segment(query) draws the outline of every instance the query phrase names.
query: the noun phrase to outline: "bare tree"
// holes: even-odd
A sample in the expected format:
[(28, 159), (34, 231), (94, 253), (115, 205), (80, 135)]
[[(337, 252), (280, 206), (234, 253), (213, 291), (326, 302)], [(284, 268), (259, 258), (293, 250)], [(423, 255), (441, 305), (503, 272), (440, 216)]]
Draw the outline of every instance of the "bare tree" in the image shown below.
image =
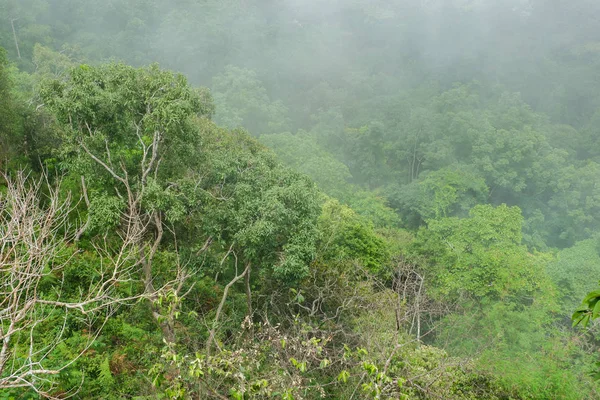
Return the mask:
[[(97, 261), (93, 272), (85, 283), (79, 281), (74, 289), (65, 282), (65, 270), (81, 252), (75, 244), (80, 234), (79, 230), (69, 222), (74, 206), (69, 195), (65, 198), (59, 184), (51, 185), (45, 176), (36, 180), (23, 173), (18, 173), (13, 177), (4, 175), (6, 191), (0, 198), (0, 389), (27, 388), (49, 398), (60, 398), (53, 394), (56, 384), (54, 377), (77, 361), (89, 348), (99, 335), (104, 324), (120, 305), (129, 304), (142, 298), (154, 298), (171, 288), (180, 291), (186, 275), (178, 272), (177, 277), (159, 288), (123, 297), (118, 290), (120, 286), (131, 285), (140, 280), (140, 271), (144, 269), (147, 258), (140, 258), (140, 244), (146, 228), (129, 215), (124, 217), (128, 222), (120, 237), (119, 243), (113, 248), (104, 239), (94, 245)], [(86, 341), (69, 359), (59, 360), (55, 355), (57, 348), (67, 339), (67, 321), (76, 320), (84, 329)], [(64, 398), (77, 394), (73, 392), (59, 396)]]
[(392, 286), (397, 294), (396, 300), (397, 302), (395, 309), (396, 319), (396, 329), (399, 330), (404, 326), (410, 325), (409, 334), (415, 333), (418, 341), (421, 341), (421, 316), (425, 311), (423, 305), (425, 299), (424, 294), (424, 277), (415, 265), (408, 263), (403, 259), (398, 262), (393, 281)]

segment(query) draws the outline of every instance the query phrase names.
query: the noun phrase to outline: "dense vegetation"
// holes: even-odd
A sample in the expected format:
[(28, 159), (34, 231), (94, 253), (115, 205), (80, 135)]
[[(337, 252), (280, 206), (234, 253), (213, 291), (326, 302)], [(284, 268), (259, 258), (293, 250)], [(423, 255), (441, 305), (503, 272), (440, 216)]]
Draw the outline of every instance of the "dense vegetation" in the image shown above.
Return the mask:
[(596, 318), (600, 313), (600, 82), (596, 74), (600, 65), (600, 4), (591, 0), (429, 1), (387, 0), (276, 1), (222, 0), (0, 0), (0, 399), (83, 398), (112, 399), (514, 399), (595, 399), (600, 397)]

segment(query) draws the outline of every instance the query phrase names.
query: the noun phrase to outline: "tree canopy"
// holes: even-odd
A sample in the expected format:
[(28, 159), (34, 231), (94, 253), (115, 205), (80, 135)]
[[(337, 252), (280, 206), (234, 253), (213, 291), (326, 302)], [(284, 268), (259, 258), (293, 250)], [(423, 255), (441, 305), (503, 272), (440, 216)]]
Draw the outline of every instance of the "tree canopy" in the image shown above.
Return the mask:
[(600, 166), (599, 5), (592, 0), (428, 1), (353, 1), (113, 0), (0, 0), (0, 399), (330, 399), (574, 400), (599, 398), (598, 338), (600, 251)]

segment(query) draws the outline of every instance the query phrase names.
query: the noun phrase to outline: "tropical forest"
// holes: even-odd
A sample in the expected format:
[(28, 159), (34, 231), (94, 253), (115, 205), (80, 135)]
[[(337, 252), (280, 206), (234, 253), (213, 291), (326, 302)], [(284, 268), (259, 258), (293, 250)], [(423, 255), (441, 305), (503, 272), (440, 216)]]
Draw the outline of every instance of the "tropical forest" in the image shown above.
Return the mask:
[(0, 0), (0, 400), (85, 399), (340, 400), (600, 400), (600, 1), (587, 0)]

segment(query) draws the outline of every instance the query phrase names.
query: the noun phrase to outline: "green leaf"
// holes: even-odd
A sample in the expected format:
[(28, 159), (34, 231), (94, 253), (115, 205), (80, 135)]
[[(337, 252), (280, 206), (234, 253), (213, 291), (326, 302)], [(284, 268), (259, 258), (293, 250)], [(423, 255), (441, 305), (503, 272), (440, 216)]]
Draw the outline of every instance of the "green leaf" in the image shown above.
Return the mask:
[(282, 399), (283, 400), (294, 400), (294, 398), (292, 394), (292, 390), (290, 389), (289, 389), (285, 391), (287, 392), (282, 393), (281, 397)]
[(298, 369), (303, 373), (306, 372), (307, 369), (306, 362), (303, 362), (298, 365)]
[(350, 376), (350, 373), (346, 370), (342, 370), (338, 376), (337, 379), (339, 381), (345, 383), (347, 382)]
[(591, 316), (589, 313), (585, 313), (579, 317), (575, 319), (574, 318), (573, 325), (571, 326), (575, 327), (581, 323), (584, 328), (587, 327), (588, 324)]
[(600, 298), (600, 290), (596, 290), (591, 292), (584, 298), (583, 303), (588, 303), (594, 299), (596, 298)]
[(592, 319), (596, 319), (600, 313), (600, 301), (597, 301), (595, 305), (594, 306), (592, 313)]

